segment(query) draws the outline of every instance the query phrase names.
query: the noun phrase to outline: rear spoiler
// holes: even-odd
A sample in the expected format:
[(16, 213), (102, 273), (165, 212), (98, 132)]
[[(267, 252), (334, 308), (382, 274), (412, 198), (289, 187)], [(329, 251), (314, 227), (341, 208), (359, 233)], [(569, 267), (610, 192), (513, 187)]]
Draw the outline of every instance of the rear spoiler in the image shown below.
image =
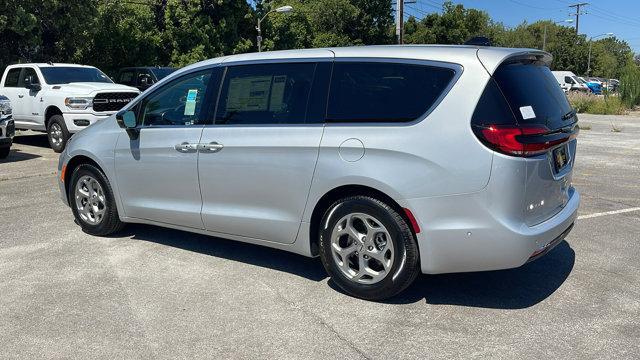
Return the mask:
[(543, 64), (549, 67), (553, 59), (552, 55), (543, 51), (532, 49), (521, 49), (499, 48), (491, 47), (493, 48), (479, 48), (476, 54), (479, 60), (488, 73), (492, 75), (499, 66), (504, 63), (521, 62), (534, 62)]

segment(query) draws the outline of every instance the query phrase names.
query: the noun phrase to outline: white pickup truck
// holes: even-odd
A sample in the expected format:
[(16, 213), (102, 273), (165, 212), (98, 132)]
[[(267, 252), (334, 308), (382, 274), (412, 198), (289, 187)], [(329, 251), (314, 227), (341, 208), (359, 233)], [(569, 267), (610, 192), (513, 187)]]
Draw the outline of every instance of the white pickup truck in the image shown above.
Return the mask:
[(96, 67), (68, 64), (38, 63), (36, 64), (20, 64), (8, 66), (2, 76), (0, 92), (10, 100), (13, 108), (13, 118), (16, 129), (42, 131), (47, 132), (50, 145), (55, 152), (62, 152), (70, 136), (92, 124), (115, 113), (141, 93), (137, 88), (116, 84)]

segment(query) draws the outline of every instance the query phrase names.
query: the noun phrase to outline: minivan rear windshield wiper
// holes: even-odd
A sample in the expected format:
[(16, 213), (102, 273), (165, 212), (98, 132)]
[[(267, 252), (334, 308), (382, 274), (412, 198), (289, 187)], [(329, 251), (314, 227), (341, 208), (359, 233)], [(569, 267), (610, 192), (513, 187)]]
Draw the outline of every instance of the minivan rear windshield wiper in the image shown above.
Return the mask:
[(567, 120), (575, 116), (576, 114), (576, 112), (573, 108), (572, 110), (565, 114), (560, 118), (563, 120)]

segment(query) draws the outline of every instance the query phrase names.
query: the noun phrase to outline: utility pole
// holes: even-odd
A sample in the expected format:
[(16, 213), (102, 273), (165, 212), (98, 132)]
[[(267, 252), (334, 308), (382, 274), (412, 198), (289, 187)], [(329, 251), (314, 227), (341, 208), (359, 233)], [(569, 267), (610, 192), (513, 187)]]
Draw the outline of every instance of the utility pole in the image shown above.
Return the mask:
[(404, 40), (404, 4), (413, 4), (417, 3), (417, 0), (396, 0), (396, 28), (397, 44), (403, 44)]
[(589, 3), (584, 2), (582, 3), (578, 3), (571, 5), (568, 6), (571, 8), (575, 8), (576, 10), (575, 15), (574, 13), (576, 20), (575, 19), (576, 24), (575, 28), (577, 36), (579, 33), (579, 18), (581, 14), (580, 9), (584, 6), (589, 5)]
[(404, 0), (397, 0), (397, 31), (396, 29), (398, 44), (403, 44), (404, 26)]

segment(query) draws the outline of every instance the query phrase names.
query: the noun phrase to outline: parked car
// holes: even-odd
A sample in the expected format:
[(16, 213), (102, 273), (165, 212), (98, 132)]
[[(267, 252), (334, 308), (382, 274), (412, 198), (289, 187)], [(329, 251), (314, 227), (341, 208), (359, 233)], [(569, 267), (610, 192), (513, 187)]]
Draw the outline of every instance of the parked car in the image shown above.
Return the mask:
[(0, 95), (0, 159), (3, 159), (9, 156), (11, 146), (15, 131), (14, 124), (12, 117), (12, 109), (10, 101), (7, 97)]
[(591, 92), (592, 93), (596, 95), (601, 95), (602, 93), (602, 88), (601, 83), (598, 82), (588, 81), (583, 77), (578, 77), (578, 81), (579, 80), (581, 84), (586, 84)]
[(3, 75), (0, 90), (11, 102), (13, 109), (13, 117), (16, 129), (42, 131), (47, 132), (50, 145), (54, 151), (61, 153), (71, 135), (102, 119), (106, 118), (115, 113), (140, 93), (138, 89), (113, 83), (109, 78), (97, 68), (89, 66), (68, 64), (39, 63), (37, 64), (21, 64), (8, 66)]
[(116, 77), (116, 82), (122, 84), (135, 87), (142, 91), (144, 91), (163, 78), (167, 76), (176, 70), (175, 68), (167, 67), (130, 67), (121, 69)]
[(609, 79), (609, 91), (614, 92), (618, 91), (619, 86), (620, 82), (618, 79)]
[(575, 91), (589, 93), (590, 91), (588, 86), (584, 83), (582, 83), (574, 73), (570, 71), (552, 71), (553, 75), (556, 79), (561, 88), (566, 92)]
[(462, 46), (376, 46), (265, 52), (230, 56), (201, 62), (172, 73), (109, 119), (78, 133), (59, 159), (59, 183), (62, 200), (69, 205), (80, 227), (89, 234), (104, 236), (121, 230), (125, 223), (146, 223), (267, 246), (320, 258), (332, 280), (349, 294), (370, 300), (391, 297), (406, 288), (420, 272), (429, 274), (514, 268), (540, 257), (562, 241), (574, 225), (580, 200), (571, 180), (576, 150), (577, 118), (548, 68), (552, 55), (536, 50)]

